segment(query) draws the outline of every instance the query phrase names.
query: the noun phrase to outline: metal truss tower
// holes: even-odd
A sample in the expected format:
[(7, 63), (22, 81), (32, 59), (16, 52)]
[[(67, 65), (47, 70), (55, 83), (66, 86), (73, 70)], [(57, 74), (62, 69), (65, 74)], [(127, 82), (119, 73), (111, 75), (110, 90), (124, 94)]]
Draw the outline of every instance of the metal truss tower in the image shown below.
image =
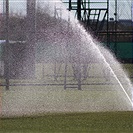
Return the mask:
[(109, 10), (109, 0), (93, 1), (95, 2), (88, 0), (76, 0), (78, 1), (73, 0), (69, 0), (69, 2), (65, 2), (63, 3), (67, 3), (69, 4), (68, 9), (70, 11), (75, 11), (75, 15), (76, 15), (78, 20), (84, 25), (86, 29), (91, 31), (96, 35), (100, 34), (102, 31), (106, 32), (104, 31), (108, 32), (108, 26)]

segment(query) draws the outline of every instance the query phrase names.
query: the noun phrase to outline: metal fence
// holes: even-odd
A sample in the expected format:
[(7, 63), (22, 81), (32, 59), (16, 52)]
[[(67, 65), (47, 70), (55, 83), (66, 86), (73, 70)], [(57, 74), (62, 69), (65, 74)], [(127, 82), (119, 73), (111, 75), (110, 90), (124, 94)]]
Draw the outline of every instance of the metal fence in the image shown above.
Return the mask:
[[(0, 75), (6, 79), (6, 83), (5, 84), (8, 89), (9, 85), (9, 79), (13, 78), (17, 79), (18, 77), (25, 78), (34, 78), (36, 71), (36, 63), (42, 63), (41, 69), (43, 73), (43, 63), (53, 60), (58, 62), (54, 62), (54, 67), (51, 68), (54, 74), (54, 81), (57, 76), (57, 72), (60, 68), (59, 65), (57, 69), (56, 63), (66, 63), (61, 60), (59, 62), (58, 57), (64, 58), (61, 54), (56, 54), (60, 52), (64, 53), (62, 44), (63, 42), (63, 37), (62, 35), (68, 33), (68, 27), (71, 28), (66, 20), (70, 19), (69, 13), (64, 15), (62, 12), (65, 8), (74, 13), (76, 18), (84, 25), (87, 30), (93, 31), (96, 36), (106, 43), (115, 43), (114, 47), (116, 48), (117, 42), (125, 40), (132, 42), (132, 9), (131, 11), (132, 4), (131, 0), (124, 1), (118, 0), (103, 0), (99, 2), (98, 0), (76, 0), (64, 0), (55, 2), (48, 0), (31, 0), (33, 1), (28, 0), (24, 2), (22, 1), (4, 0), (0, 3), (1, 7), (0, 20), (0, 53), (0, 61)], [(64, 75), (66, 74), (66, 66), (62, 64), (64, 71), (62, 77), (66, 80)], [(61, 29), (63, 26), (67, 27), (62, 33)], [(79, 79), (77, 81), (79, 85), (81, 81), (80, 82)], [(71, 65), (72, 70), (71, 71), (75, 70)], [(74, 77), (75, 72), (71, 75)], [(63, 84), (67, 84), (65, 80)], [(68, 35), (70, 38), (72, 34)], [(82, 74), (81, 77), (86, 75)], [(115, 53), (119, 49), (115, 50)], [(62, 17), (64, 19), (61, 21)], [(61, 32), (59, 33), (59, 28)], [(59, 39), (56, 37), (60, 37)], [(58, 41), (62, 40), (62, 42)]]

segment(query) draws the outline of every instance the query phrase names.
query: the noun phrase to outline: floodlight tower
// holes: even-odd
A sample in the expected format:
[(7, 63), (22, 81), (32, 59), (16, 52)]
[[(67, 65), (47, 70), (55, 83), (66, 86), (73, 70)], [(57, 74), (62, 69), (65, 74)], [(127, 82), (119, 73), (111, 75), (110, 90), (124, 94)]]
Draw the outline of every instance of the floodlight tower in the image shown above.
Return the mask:
[(26, 40), (27, 38), (26, 43), (26, 56), (27, 54), (25, 65), (26, 65), (25, 69), (26, 67), (26, 76), (28, 76), (30, 78), (34, 77), (35, 71), (35, 42), (36, 38), (35, 40), (36, 36), (35, 37), (36, 29), (36, 16), (35, 18), (36, 14), (36, 0), (27, 0), (27, 30), (26, 32), (27, 36)]

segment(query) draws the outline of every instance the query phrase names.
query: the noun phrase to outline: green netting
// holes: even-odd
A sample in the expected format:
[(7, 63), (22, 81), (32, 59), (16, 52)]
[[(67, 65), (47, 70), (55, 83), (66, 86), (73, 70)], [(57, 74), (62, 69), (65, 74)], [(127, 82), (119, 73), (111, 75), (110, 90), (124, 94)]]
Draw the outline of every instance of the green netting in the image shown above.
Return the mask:
[(117, 44), (113, 43), (110, 43), (110, 47), (113, 52), (115, 52), (116, 49), (117, 51), (117, 57), (120, 58), (124, 59), (128, 58), (126, 59), (133, 58), (133, 43), (131, 42), (118, 42)]

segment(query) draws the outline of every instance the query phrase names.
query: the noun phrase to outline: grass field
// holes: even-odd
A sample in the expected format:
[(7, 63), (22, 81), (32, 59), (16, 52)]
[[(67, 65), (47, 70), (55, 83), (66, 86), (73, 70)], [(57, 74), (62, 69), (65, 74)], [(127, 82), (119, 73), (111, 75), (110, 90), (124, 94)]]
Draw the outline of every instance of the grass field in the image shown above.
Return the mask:
[[(5, 117), (0, 119), (0, 133), (132, 133), (133, 131), (133, 111), (116, 111), (110, 112), (112, 111), (106, 112), (82, 112), (78, 113), (48, 113), (37, 115), (31, 116), (9, 117)], [(114, 98), (111, 100), (109, 97), (110, 96), (112, 97), (115, 93), (115, 91), (106, 91), (106, 95), (104, 90), (108, 87), (104, 85), (104, 87), (100, 87), (98, 88), (95, 86), (90, 86), (90, 92), (85, 90), (80, 92), (77, 90), (58, 91), (55, 91), (60, 89), (58, 88), (57, 88), (53, 91), (52, 89), (50, 92), (44, 93), (40, 87), (32, 89), (32, 93), (28, 92), (26, 96), (25, 91), (18, 91), (21, 90), (25, 90), (25, 88), (26, 87), (21, 88), (20, 86), (16, 88), (12, 87), (13, 89), (4, 93), (4, 101), (11, 104), (9, 109), (12, 109), (12, 104), (14, 109), (15, 105), (17, 108), (21, 107), (21, 104), (28, 104), (23, 108), (27, 107), (27, 110), (29, 106), (32, 102), (32, 107), (36, 108), (36, 101), (37, 103), (38, 104), (43, 105), (49, 102), (49, 104), (52, 107), (53, 104), (50, 97), (48, 97), (52, 95), (54, 99), (53, 100), (54, 102), (59, 101), (57, 95), (62, 94), (63, 98), (69, 106), (74, 103), (77, 108), (80, 107), (77, 105), (83, 105), (84, 102), (89, 103), (87, 102), (92, 100), (92, 101), (97, 98), (102, 96), (103, 97), (104, 96), (112, 101), (113, 100), (118, 102), (119, 105), (119, 101)], [(114, 102), (110, 102), (106, 99), (101, 102), (101, 105), (108, 106), (110, 104), (110, 107), (113, 108)], [(128, 71), (130, 76), (132, 75), (132, 65), (126, 65), (125, 67)], [(36, 100), (38, 99), (33, 96), (37, 96), (35, 95), (39, 95), (40, 100), (38, 101)], [(47, 95), (48, 101), (44, 102), (45, 95)], [(23, 103), (17, 104), (21, 101), (25, 102)], [(83, 104), (80, 99), (84, 100)], [(30, 98), (29, 94), (33, 94)], [(103, 80), (98, 79), (101, 81), (99, 82), (103, 82)], [(36, 89), (40, 91), (35, 92)], [(98, 104), (99, 104), (99, 100), (97, 99)], [(73, 101), (76, 99), (77, 102)], [(92, 89), (96, 89), (95, 91)], [(103, 88), (99, 90), (99, 88)], [(87, 107), (82, 106), (85, 108)], [(68, 92), (71, 91), (71, 93)], [(44, 90), (45, 86), (43, 89)], [(71, 97), (68, 96), (70, 95)], [(82, 99), (85, 98), (87, 99)]]
[(133, 131), (133, 112), (100, 112), (98, 113), (78, 113), (58, 114), (50, 114), (39, 116), (30, 117), (2, 118), (0, 121), (1, 122), (0, 125), (1, 126), (0, 133), (132, 133)]

